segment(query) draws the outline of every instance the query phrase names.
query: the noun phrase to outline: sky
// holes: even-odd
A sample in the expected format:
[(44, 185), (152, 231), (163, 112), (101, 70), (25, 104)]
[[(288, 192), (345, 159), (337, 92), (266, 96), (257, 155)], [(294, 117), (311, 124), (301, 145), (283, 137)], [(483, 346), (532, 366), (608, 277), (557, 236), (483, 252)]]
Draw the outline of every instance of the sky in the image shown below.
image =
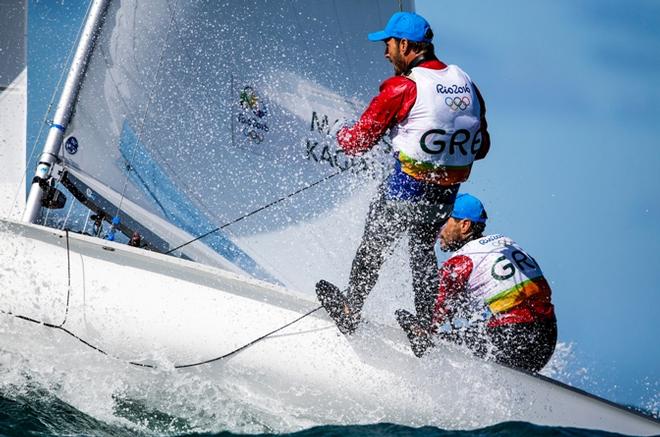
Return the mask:
[[(492, 147), (488, 157), (474, 165), (471, 180), (461, 188), (482, 198), (490, 218), (487, 232), (507, 234), (528, 251), (541, 265), (552, 286), (559, 327), (559, 340), (572, 346), (568, 370), (559, 378), (609, 399), (658, 411), (660, 402), (660, 318), (656, 317), (660, 301), (660, 142), (654, 130), (660, 121), (660, 1), (567, 0), (537, 1), (514, 0), (453, 2), (440, 0), (416, 0), (417, 12), (426, 17), (434, 30), (436, 51), (441, 60), (461, 66), (478, 85), (485, 99)], [(84, 0), (30, 0), (28, 16), (28, 146), (35, 143), (48, 105), (88, 2)], [(379, 43), (373, 50), (383, 51)]]
[(551, 283), (558, 320), (560, 341), (572, 343), (576, 355), (573, 372), (585, 375), (581, 382), (591, 391), (627, 403), (658, 406), (660, 387), (660, 319), (656, 316), (660, 298), (660, 141), (656, 133), (660, 116), (660, 1), (557, 0), (528, 2), (523, 0), (463, 1), (416, 0), (417, 12), (426, 17), (434, 30), (436, 51), (441, 60), (461, 66), (480, 87), (486, 103), (492, 147), (489, 157), (474, 166), (470, 181), (461, 188), (482, 198), (489, 214), (489, 231), (504, 233), (518, 242), (538, 260)]

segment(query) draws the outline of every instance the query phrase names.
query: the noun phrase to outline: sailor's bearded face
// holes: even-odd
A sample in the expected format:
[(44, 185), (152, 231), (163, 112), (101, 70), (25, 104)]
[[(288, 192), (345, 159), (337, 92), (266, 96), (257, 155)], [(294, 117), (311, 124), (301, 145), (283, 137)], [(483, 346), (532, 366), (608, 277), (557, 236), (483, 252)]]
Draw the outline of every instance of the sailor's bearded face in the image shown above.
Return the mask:
[(393, 64), (394, 68), (395, 75), (400, 75), (404, 73), (407, 69), (407, 65), (404, 57), (400, 50), (400, 41), (394, 38), (390, 38), (385, 41), (386, 46), (385, 51), (385, 58)]
[(440, 247), (443, 252), (451, 252), (461, 248), (465, 241), (465, 236), (462, 224), (463, 220), (458, 220), (452, 217), (450, 217), (441, 229), (440, 236)]

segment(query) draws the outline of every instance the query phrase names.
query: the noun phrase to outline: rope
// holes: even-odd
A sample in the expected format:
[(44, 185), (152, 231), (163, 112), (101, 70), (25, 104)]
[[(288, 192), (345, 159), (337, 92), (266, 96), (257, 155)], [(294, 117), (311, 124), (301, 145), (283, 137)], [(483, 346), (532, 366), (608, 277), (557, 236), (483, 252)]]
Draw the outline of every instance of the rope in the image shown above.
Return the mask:
[[(322, 308), (322, 306), (309, 311), (296, 319), (257, 338), (221, 356), (200, 362), (190, 364), (176, 365), (173, 367), (176, 369), (188, 368), (207, 364), (227, 358), (290, 326), (307, 317)], [(125, 361), (110, 354), (98, 347), (88, 342), (67, 329), (63, 327), (64, 322), (60, 325), (56, 325), (6, 311), (0, 310), (1, 313), (13, 316), (17, 318), (44, 326), (50, 328), (58, 329), (78, 340), (85, 345), (107, 356), (115, 359), (119, 361)], [(128, 364), (140, 367), (156, 369), (155, 365), (134, 362), (128, 360)], [(68, 297), (67, 299), (67, 311), (68, 309)]]
[(308, 312), (296, 319), (290, 322), (251, 341), (228, 353), (218, 357), (204, 361), (196, 363), (183, 365), (174, 366), (175, 369), (187, 368), (210, 363), (226, 358), (237, 353), (278, 332), (290, 326), (307, 317), (322, 308), (322, 306), (318, 306), (318, 307)]
[(169, 254), (196, 241), (245, 219), (255, 214), (273, 206), (302, 192), (303, 192), (332, 178), (353, 167), (355, 164), (346, 167), (296, 191), (278, 199), (272, 202), (233, 220), (222, 225), (199, 236), (168, 251), (164, 254)]
[[(120, 199), (118, 203), (115, 216), (118, 216), (125, 196), (128, 185), (129, 175), (131, 169), (130, 165), (138, 148), (137, 146), (140, 142), (143, 132), (145, 121), (150, 109), (154, 96), (155, 92), (158, 88), (156, 85), (158, 81), (159, 74), (160, 74), (164, 56), (172, 27), (175, 19), (175, 15), (173, 10), (170, 10), (171, 17), (168, 25), (167, 36), (159, 57), (158, 66), (154, 78), (154, 84), (152, 93), (149, 98), (138, 129), (135, 142), (135, 146), (128, 161), (129, 168), (127, 170), (126, 177), (123, 186)], [(169, 8), (169, 1), (168, 4), (168, 10)]]
[(59, 326), (61, 328), (65, 324), (68, 317), (69, 304), (70, 300), (71, 288), (71, 271), (70, 254), (69, 235), (69, 231), (67, 228), (65, 231), (65, 236), (67, 256), (67, 297), (65, 311), (64, 319)]

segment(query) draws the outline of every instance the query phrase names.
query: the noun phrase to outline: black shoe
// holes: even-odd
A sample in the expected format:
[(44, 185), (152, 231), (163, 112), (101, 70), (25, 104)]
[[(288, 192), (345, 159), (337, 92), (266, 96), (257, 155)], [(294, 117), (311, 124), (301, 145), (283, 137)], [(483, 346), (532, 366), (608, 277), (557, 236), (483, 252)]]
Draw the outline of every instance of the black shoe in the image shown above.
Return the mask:
[(398, 309), (395, 313), (397, 321), (406, 334), (410, 343), (413, 352), (418, 358), (423, 356), (426, 350), (434, 345), (430, 338), (430, 333), (419, 321), (417, 317), (411, 313), (402, 309)]
[(316, 290), (317, 296), (321, 304), (330, 316), (335, 322), (339, 330), (344, 334), (352, 334), (356, 329), (359, 322), (359, 315), (354, 315), (351, 310), (346, 298), (340, 290), (332, 284), (324, 280), (320, 280), (316, 285)]

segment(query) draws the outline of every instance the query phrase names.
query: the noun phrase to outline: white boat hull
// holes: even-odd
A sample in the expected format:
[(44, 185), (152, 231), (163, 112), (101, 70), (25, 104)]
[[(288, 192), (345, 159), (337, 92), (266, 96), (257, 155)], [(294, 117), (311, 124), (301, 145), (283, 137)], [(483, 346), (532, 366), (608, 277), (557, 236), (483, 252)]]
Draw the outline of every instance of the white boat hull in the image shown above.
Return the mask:
[[(415, 426), (432, 425), (447, 429), (472, 429), (506, 421), (525, 421), (543, 425), (580, 427), (637, 435), (660, 434), (658, 422), (551, 380), (473, 358), (450, 346), (440, 346), (422, 360), (414, 357), (401, 330), (372, 323), (364, 324), (352, 338), (341, 336), (323, 311), (318, 311), (252, 345), (232, 354), (239, 348), (317, 308), (317, 303), (309, 296), (194, 263), (77, 234), (10, 222), (0, 222), (1, 253), (0, 286), (0, 328), (2, 349), (16, 348), (25, 343), (43, 343), (46, 356), (53, 354), (105, 363), (112, 369), (130, 369), (131, 374), (144, 374), (145, 382), (156, 373), (160, 381), (175, 380), (179, 375), (236, 389), (236, 395), (253, 400), (257, 408), (265, 410), (280, 404), (295, 421), (274, 426), (283, 432), (315, 424), (346, 424), (388, 422)], [(139, 384), (131, 389), (139, 392)]]

